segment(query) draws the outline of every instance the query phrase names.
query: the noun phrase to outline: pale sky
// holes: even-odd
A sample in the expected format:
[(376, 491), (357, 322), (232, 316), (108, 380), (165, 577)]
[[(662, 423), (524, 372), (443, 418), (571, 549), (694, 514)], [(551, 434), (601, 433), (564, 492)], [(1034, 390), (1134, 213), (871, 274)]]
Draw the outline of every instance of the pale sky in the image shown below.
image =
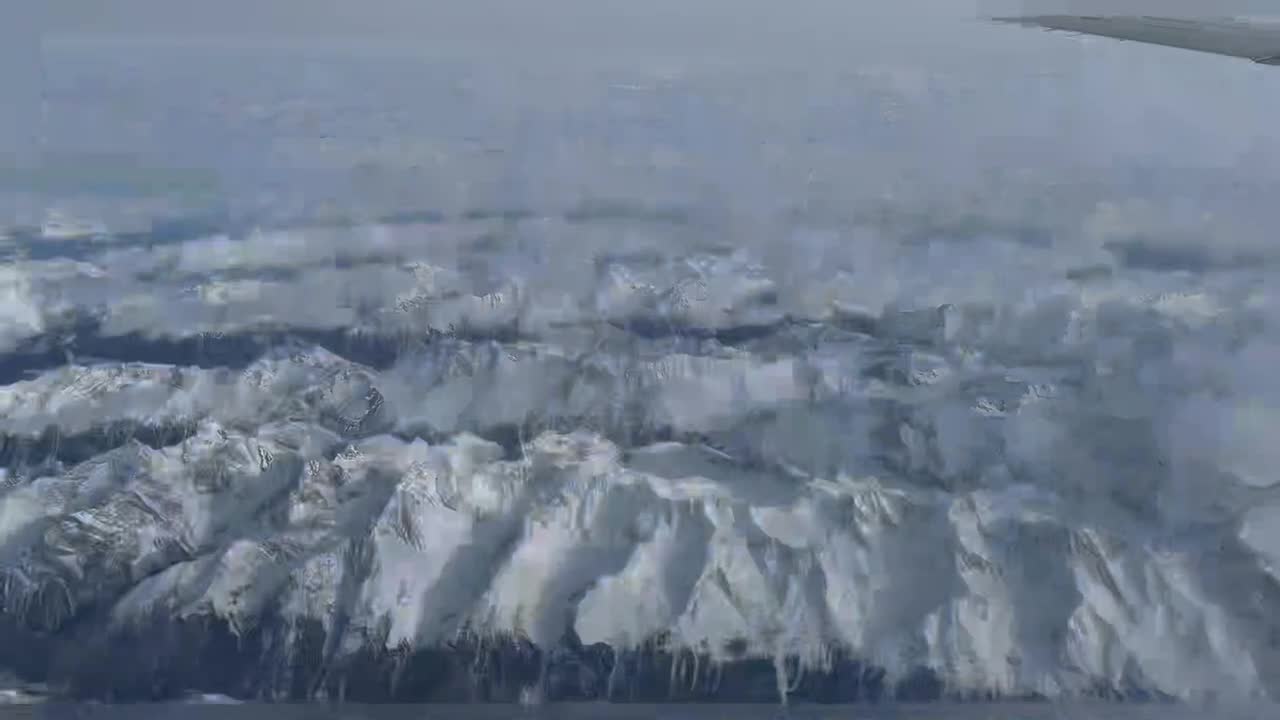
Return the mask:
[(644, 28), (652, 23), (731, 21), (733, 17), (767, 19), (773, 22), (803, 23), (805, 16), (852, 20), (877, 16), (911, 17), (921, 14), (952, 16), (978, 15), (990, 12), (1053, 12), (1162, 14), (1184, 16), (1215, 16), (1237, 14), (1273, 14), (1280, 12), (1274, 0), (897, 0), (877, 2), (850, 0), (618, 0), (222, 0), (215, 2), (200, 0), (45, 0), (17, 12), (31, 12), (44, 5), (52, 28), (128, 32), (239, 32), (250, 28), (280, 33), (379, 33), (408, 34), (438, 23), (453, 27), (500, 24), (523, 29), (537, 29), (568, 22), (589, 25), (640, 22)]
[(1276, 7), (1276, 0), (215, 0), (39, 0), (8, 3), (2, 14), (26, 15), (9, 27), (43, 24), (45, 41), (74, 35), (129, 42), (189, 43), (194, 41), (272, 46), (350, 46), (369, 51), (493, 59), (534, 57), (583, 64), (668, 56), (674, 60), (709, 57), (731, 63), (814, 67), (833, 59), (843, 63), (851, 57), (953, 56), (980, 53), (1000, 44), (1025, 42), (978, 27), (990, 15), (1054, 12), (1104, 12), (1185, 15), (1257, 14)]
[(888, 19), (926, 21), (940, 17), (975, 17), (995, 13), (1042, 12), (1135, 13), (1189, 16), (1278, 13), (1275, 0), (886, 0), (878, 3), (861, 0), (521, 0), (218, 0), (43, 0), (16, 11), (27, 14), (45, 9), (49, 30), (140, 34), (161, 33), (185, 34), (374, 35), (407, 38), (420, 34), (429, 37), (473, 33), (530, 35), (582, 31), (611, 33), (622, 30), (632, 36), (653, 32), (678, 33), (693, 30), (717, 35), (748, 29), (755, 31), (816, 29), (827, 24), (870, 22)]
[(956, 37), (955, 22), (977, 22), (983, 0), (896, 0), (876, 3), (845, 0), (433, 0), (223, 0), (216, 2), (187, 0), (48, 0), (46, 26), (54, 38), (66, 33), (180, 43), (191, 37), (260, 45), (349, 45), (398, 52), (474, 57), (500, 61), (506, 58), (566, 59), (579, 65), (611, 59), (718, 57), (736, 63), (794, 63), (802, 66), (861, 49), (917, 47), (921, 52), (940, 45), (973, 44), (973, 38)]
[[(35, 50), (19, 52), (38, 34), (46, 39), (73, 35), (186, 45), (194, 41), (288, 47), (292, 44), (445, 56), (497, 67), (689, 67), (708, 59), (713, 66), (844, 72), (859, 68), (901, 66), (941, 68), (983, 77), (1017, 57), (1026, 67), (1048, 67), (1088, 55), (1108, 62), (1107, 83), (1153, 85), (1157, 80), (1190, 97), (1211, 97), (1232, 77), (1256, 91), (1259, 81), (1246, 64), (1118, 43), (1086, 45), (1068, 38), (986, 22), (989, 15), (1063, 11), (1198, 15), (1257, 14), (1275, 6), (1277, 0), (109, 0), (0, 1), (0, 26), (9, 56), (0, 72), (14, 96), (36, 96)], [(26, 147), (30, 119), (0, 113), (0, 129), (9, 146)], [(1161, 66), (1159, 78), (1147, 67), (1119, 61), (1126, 58)], [(1234, 119), (1218, 117), (1214, 122), (1231, 125)], [(9, 105), (34, 108), (34, 101)], [(44, 33), (28, 32), (43, 24)]]

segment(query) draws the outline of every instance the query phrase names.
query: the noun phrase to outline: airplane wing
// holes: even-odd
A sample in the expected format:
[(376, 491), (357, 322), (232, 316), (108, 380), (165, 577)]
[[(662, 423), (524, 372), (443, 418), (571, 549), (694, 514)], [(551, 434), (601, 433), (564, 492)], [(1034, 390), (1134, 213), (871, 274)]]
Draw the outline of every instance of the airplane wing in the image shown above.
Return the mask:
[(1042, 15), (1038, 16), (992, 18), (996, 21), (1052, 30), (1110, 37), (1248, 59), (1258, 63), (1280, 66), (1280, 24), (1251, 22), (1239, 20), (1195, 20), (1140, 16), (1095, 16)]

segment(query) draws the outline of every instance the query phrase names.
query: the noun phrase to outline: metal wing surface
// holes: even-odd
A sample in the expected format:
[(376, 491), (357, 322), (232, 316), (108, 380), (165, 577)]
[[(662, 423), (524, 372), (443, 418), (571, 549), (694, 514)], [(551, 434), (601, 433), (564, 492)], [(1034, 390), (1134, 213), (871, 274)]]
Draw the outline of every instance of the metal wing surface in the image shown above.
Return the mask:
[(1141, 16), (1102, 16), (1041, 15), (1037, 16), (993, 18), (998, 21), (1046, 29), (1109, 37), (1248, 59), (1262, 64), (1280, 65), (1280, 24), (1229, 19), (1219, 20), (1199, 20)]

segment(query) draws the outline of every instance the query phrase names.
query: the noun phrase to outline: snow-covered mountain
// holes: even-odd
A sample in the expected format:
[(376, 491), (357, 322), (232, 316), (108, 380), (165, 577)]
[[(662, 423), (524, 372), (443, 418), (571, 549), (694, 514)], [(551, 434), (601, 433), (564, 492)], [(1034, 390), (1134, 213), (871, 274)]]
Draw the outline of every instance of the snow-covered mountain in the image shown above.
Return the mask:
[[(1136, 300), (1059, 297), (1023, 307), (971, 304), (869, 312), (839, 301), (804, 319), (805, 299), (735, 256), (656, 263), (632, 256), (604, 266), (578, 288), (458, 293), (444, 267), (379, 265), (412, 280), (410, 293), (375, 284), (398, 322), (451, 322), (452, 331), (418, 327), (412, 344), (372, 306), (365, 332), (257, 329), (252, 312), (226, 314), (226, 330), (176, 338), (162, 327), (110, 336), (112, 306), (70, 344), (115, 354), (46, 368), (29, 342), (9, 356), (31, 367), (0, 391), (5, 476), (0, 494), (0, 664), (87, 696), (153, 697), (193, 690), (239, 697), (380, 699), (854, 699), (968, 696), (1274, 697), (1280, 673), (1279, 500), (1258, 434), (1270, 421), (1267, 339), (1203, 295), (1169, 294)], [(39, 292), (80, 291), (113, 276), (49, 261), (32, 265)], [(187, 313), (263, 298), (261, 279), (256, 294), (204, 285)], [(217, 362), (151, 363), (128, 359), (165, 356)], [(1251, 295), (1255, 316), (1274, 298)]]

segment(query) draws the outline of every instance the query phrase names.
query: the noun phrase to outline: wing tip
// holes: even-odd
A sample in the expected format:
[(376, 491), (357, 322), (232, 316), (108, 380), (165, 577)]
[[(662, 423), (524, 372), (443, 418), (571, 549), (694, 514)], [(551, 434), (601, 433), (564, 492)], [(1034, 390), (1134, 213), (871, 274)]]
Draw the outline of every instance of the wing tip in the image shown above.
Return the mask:
[(989, 21), (1010, 24), (1033, 25), (1043, 25), (1052, 23), (1082, 21), (1099, 22), (1119, 19), (1124, 16), (1076, 15), (1048, 14), (1050, 15), (1006, 16), (990, 16)]
[(1037, 15), (1032, 16), (997, 16), (988, 18), (992, 22), (1024, 26), (1050, 30), (1061, 29), (1060, 26), (1064, 23), (1084, 21), (1096, 21), (1105, 19), (1097, 16)]
[(994, 16), (987, 19), (991, 22), (1006, 24), (1011, 24), (1024, 25), (1033, 24), (1032, 18), (1027, 16)]

